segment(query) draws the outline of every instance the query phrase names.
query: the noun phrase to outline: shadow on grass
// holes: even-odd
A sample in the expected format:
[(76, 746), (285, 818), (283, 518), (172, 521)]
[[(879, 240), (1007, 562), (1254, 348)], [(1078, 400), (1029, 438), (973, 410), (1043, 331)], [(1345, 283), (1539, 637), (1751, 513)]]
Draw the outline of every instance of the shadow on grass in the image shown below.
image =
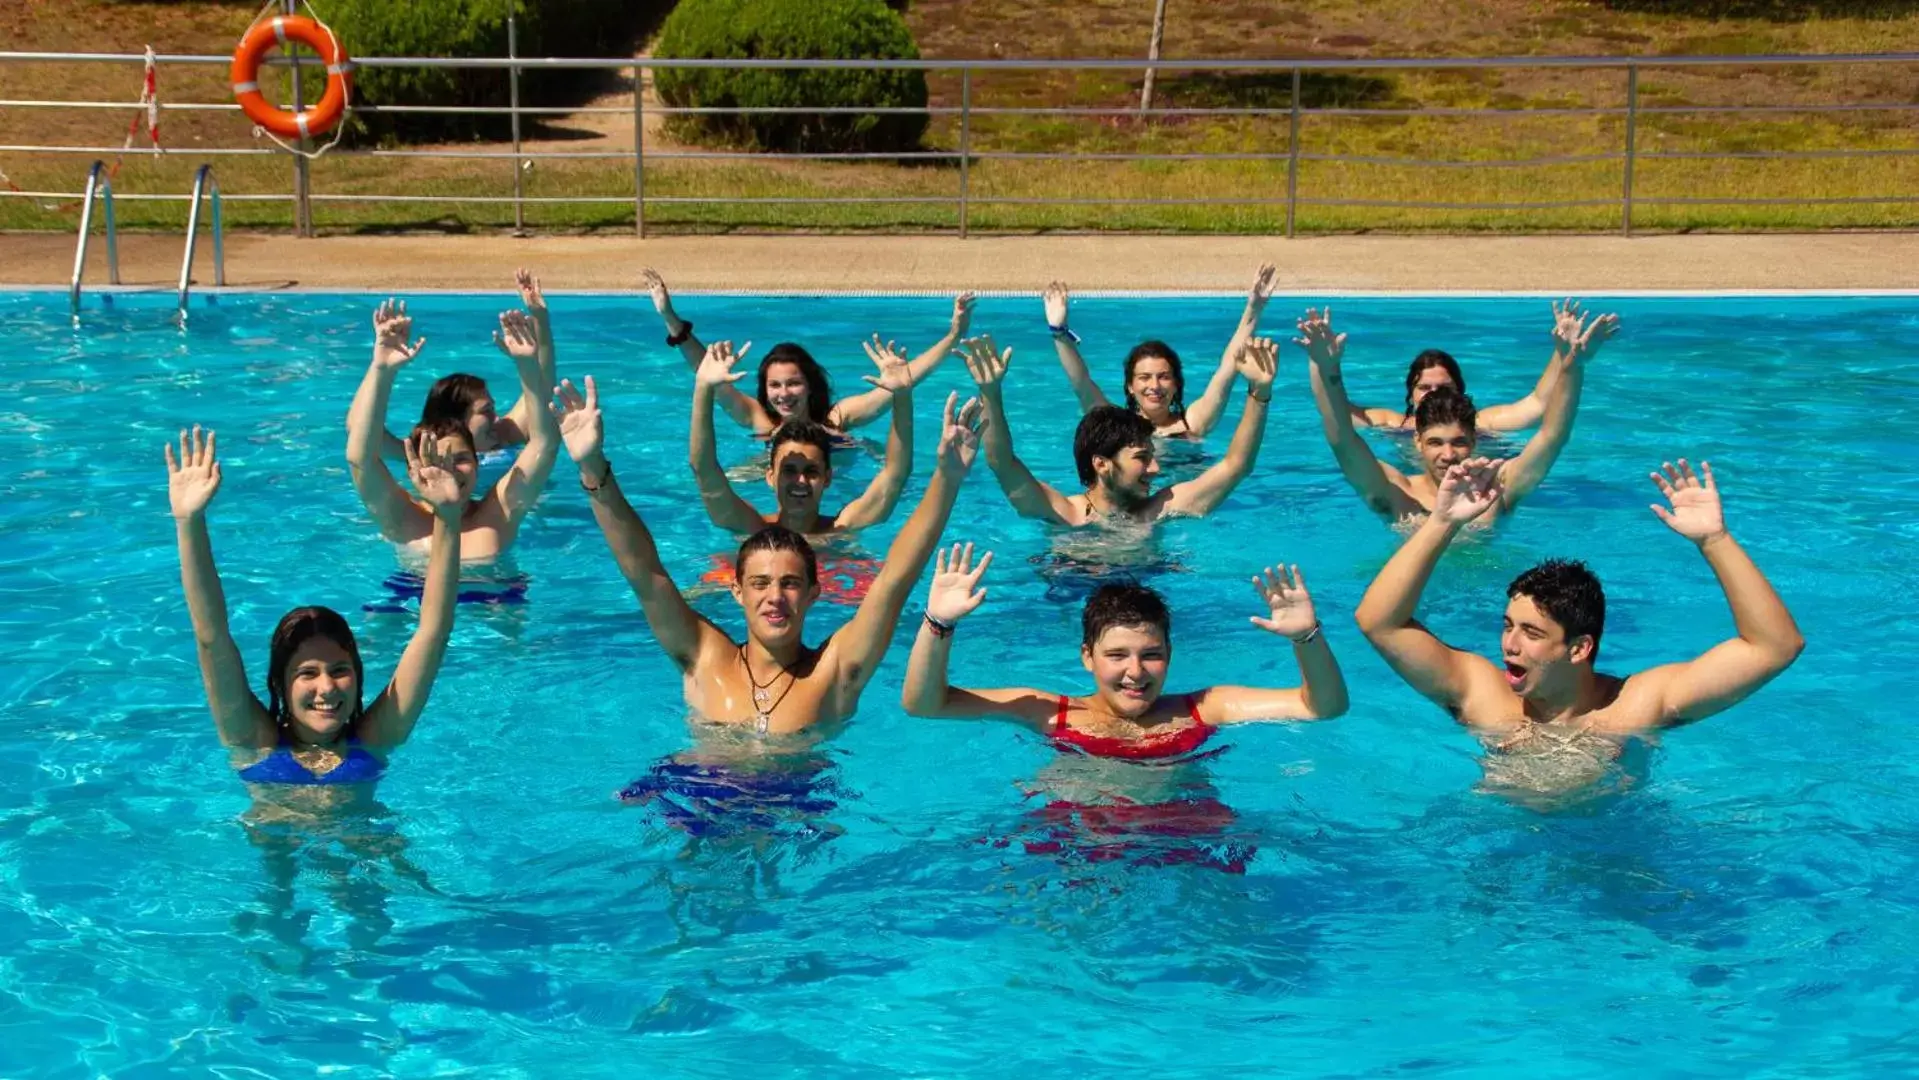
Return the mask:
[[(1267, 108), (1279, 110), (1291, 109), (1292, 73), (1284, 71), (1245, 73), (1204, 71), (1170, 75), (1156, 81), (1155, 106), (1162, 108)], [(1394, 98), (1394, 80), (1380, 76), (1317, 72), (1303, 72), (1299, 83), (1302, 108), (1355, 107), (1386, 104)]]
[(1748, 18), (1779, 22), (1800, 22), (1815, 18), (1900, 19), (1919, 12), (1919, 0), (1600, 0), (1603, 7), (1617, 11), (1698, 18)]

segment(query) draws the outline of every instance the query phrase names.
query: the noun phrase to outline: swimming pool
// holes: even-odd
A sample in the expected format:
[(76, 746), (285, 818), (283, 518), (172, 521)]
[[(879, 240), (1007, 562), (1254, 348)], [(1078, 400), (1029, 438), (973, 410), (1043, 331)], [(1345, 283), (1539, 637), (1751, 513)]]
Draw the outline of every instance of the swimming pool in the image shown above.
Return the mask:
[[(178, 577), (159, 446), (183, 423), (218, 426), (227, 479), (209, 518), (239, 642), (257, 684), (273, 622), (296, 602), (347, 612), (378, 680), (411, 630), (411, 616), (377, 612), (397, 563), (358, 505), (343, 465), (343, 418), (369, 349), (371, 296), (292, 294), (199, 298), (184, 332), (162, 296), (91, 297), (77, 330), (55, 291), (0, 296), (14, 344), (0, 356), (0, 645), (0, 1075), (258, 1074), (562, 1076), (852, 1076), (1116, 1073), (1314, 1075), (1902, 1075), (1919, 1069), (1919, 772), (1908, 736), (1919, 488), (1908, 445), (1919, 416), (1919, 298), (1619, 298), (1626, 329), (1591, 371), (1574, 440), (1541, 490), (1490, 541), (1461, 545), (1441, 566), (1422, 614), (1452, 642), (1495, 649), (1505, 582), (1548, 553), (1587, 558), (1608, 586), (1607, 670), (1684, 657), (1725, 635), (1731, 622), (1703, 560), (1651, 517), (1647, 469), (1679, 453), (1715, 462), (1732, 527), (1791, 605), (1810, 644), (1801, 662), (1741, 707), (1665, 737), (1646, 782), (1614, 800), (1548, 815), (1479, 793), (1475, 742), (1395, 679), (1351, 626), (1352, 607), (1397, 540), (1345, 487), (1320, 436), (1298, 349), (1286, 349), (1260, 467), (1214, 518), (1167, 528), (1158, 575), (1175, 613), (1173, 687), (1292, 677), (1289, 658), (1246, 624), (1255, 564), (1302, 563), (1353, 691), (1352, 712), (1330, 723), (1233, 730), (1227, 752), (1175, 777), (1185, 812), (1148, 821), (1058, 806), (1059, 795), (1132, 782), (1070, 764), (1013, 727), (911, 719), (896, 705), (907, 641), (897, 640), (853, 724), (816, 753), (805, 790), (752, 797), (681, 788), (674, 805), (622, 806), (611, 794), (690, 746), (673, 669), (657, 652), (566, 465), (521, 534), (512, 569), (530, 579), (524, 605), (465, 606), (430, 707), (377, 793), (383, 810), (324, 831), (253, 827), (204, 707)], [(609, 453), (683, 587), (732, 544), (699, 517), (684, 454), (690, 377), (642, 298), (552, 296), (562, 375), (596, 374), (606, 398)], [(961, 629), (954, 678), (1079, 688), (1077, 583), (1051, 571), (1047, 538), (1013, 517), (983, 465), (970, 477), (947, 533), (997, 550), (990, 601)], [(1392, 405), (1407, 357), (1428, 344), (1453, 351), (1482, 402), (1523, 394), (1546, 357), (1544, 299), (1336, 299), (1354, 400)], [(855, 342), (873, 330), (920, 347), (944, 328), (945, 300), (684, 297), (705, 339), (804, 340), (846, 390), (867, 369)], [(1070, 488), (1073, 407), (1034, 300), (987, 299), (974, 322), (1016, 349), (1007, 395), (1019, 451), (1042, 479)], [(1084, 299), (1072, 316), (1096, 375), (1111, 390), (1124, 349), (1151, 334), (1207, 369), (1232, 326), (1239, 299)], [(485, 340), (505, 294), (411, 298), (428, 351), (400, 377), (393, 419), (400, 426), (436, 373), (477, 369), (507, 403), (511, 369)], [(922, 451), (906, 505), (925, 487), (933, 409), (966, 375), (950, 362), (918, 396)], [(877, 464), (852, 454), (834, 488), (856, 493)], [(1279, 298), (1267, 310), (1276, 337), (1310, 298)], [(748, 461), (750, 442), (722, 419), (723, 456)], [(882, 552), (906, 510), (863, 542)], [(698, 605), (737, 632), (723, 596)], [(812, 640), (845, 617), (822, 604)]]

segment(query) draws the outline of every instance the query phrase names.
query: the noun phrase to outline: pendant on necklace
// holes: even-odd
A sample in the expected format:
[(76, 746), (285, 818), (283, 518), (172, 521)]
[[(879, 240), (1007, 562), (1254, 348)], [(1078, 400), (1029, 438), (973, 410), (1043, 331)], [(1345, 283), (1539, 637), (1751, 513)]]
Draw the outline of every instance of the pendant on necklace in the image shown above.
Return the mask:
[(766, 711), (756, 711), (755, 724), (757, 734), (764, 736), (768, 734), (770, 726), (770, 716)]
[(770, 686), (766, 687), (761, 687), (755, 686), (751, 695), (756, 705), (763, 706), (766, 704), (770, 696)]

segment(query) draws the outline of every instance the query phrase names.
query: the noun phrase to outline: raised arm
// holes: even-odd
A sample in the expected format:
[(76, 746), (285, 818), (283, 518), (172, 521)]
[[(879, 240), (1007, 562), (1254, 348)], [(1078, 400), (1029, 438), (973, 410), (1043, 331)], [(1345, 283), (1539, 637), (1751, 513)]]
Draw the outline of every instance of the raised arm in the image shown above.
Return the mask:
[(1042, 296), (1047, 325), (1052, 336), (1061, 366), (1080, 405), (1083, 413), (1111, 403), (1097, 386), (1078, 348), (1079, 336), (1070, 330), (1068, 323), (1069, 294), (1064, 282), (1053, 281), (1044, 289)]
[(1230, 391), (1238, 372), (1240, 354), (1256, 336), (1259, 322), (1276, 282), (1276, 267), (1270, 263), (1260, 265), (1238, 325), (1202, 395), (1185, 409), (1185, 417), (1188, 428), (1200, 436), (1210, 433), (1223, 416)]
[(689, 437), (689, 459), (706, 512), (715, 525), (739, 533), (752, 533), (762, 527), (764, 520), (758, 511), (738, 495), (718, 459), (713, 418), (713, 407), (716, 394), (746, 376), (744, 372), (734, 372), (734, 365), (745, 356), (745, 350), (736, 356), (729, 341), (720, 341), (710, 347), (696, 372)]
[[(693, 333), (693, 324), (677, 315), (664, 279), (652, 268), (642, 268), (642, 280), (668, 334), (667, 344), (679, 351), (690, 369), (697, 372), (707, 349)], [(777, 419), (769, 415), (756, 399), (729, 386), (716, 394), (719, 404), (737, 424), (759, 434), (768, 434), (778, 426)]]
[(230, 633), (226, 602), (215, 564), (205, 519), (205, 510), (221, 483), (221, 471), (216, 457), (214, 432), (181, 431), (177, 461), (171, 444), (165, 447), (170, 507), (175, 522), (184, 593), (192, 623), (199, 668), (220, 739), (228, 747), (267, 748), (275, 745), (277, 733), (274, 721), (248, 685), (241, 655)]
[(886, 520), (894, 511), (912, 471), (914, 427), (912, 392), (914, 382), (909, 365), (892, 342), (882, 344), (876, 334), (865, 347), (868, 356), (879, 370), (879, 375), (862, 377), (892, 398), (892, 419), (883, 467), (862, 494), (844, 507), (835, 518), (841, 530), (859, 529)]
[(469, 495), (457, 473), (446, 467), (434, 438), (424, 434), (406, 448), (410, 481), (434, 516), (418, 624), (391, 678), (356, 726), (359, 739), (373, 750), (391, 750), (407, 740), (430, 695), (430, 690), (441, 667), (454, 624), (460, 569), (460, 517)]
[(1173, 485), (1169, 490), (1167, 512), (1196, 516), (1209, 513), (1252, 471), (1262, 442), (1276, 370), (1277, 345), (1269, 339), (1260, 338), (1252, 340), (1239, 356), (1237, 369), (1248, 381), (1248, 393), (1241, 420), (1224, 456), (1194, 479)]
[(832, 637), (842, 709), (848, 713), (875, 670), (896, 629), (904, 605), (937, 544), (959, 490), (978, 450), (980, 404), (972, 400), (956, 413), (957, 394), (951, 394), (945, 404), (935, 471), (924, 495), (888, 549), (884, 562), (851, 621)]
[[(557, 419), (547, 407), (530, 413), (525, 430), (526, 443), (509, 471), (497, 482), (491, 496), (498, 500), (505, 516), (509, 535), (513, 533), (545, 487), (556, 462), (561, 442)], [(541, 387), (552, 371), (541, 357), (547, 353), (540, 321), (520, 311), (507, 311), (499, 317), (501, 329), (494, 334), (494, 343), (513, 360), (520, 376), (523, 400), (541, 401), (551, 393), (551, 384)]]
[(978, 583), (993, 559), (989, 552), (974, 565), (972, 544), (968, 543), (937, 552), (936, 567), (925, 610), (909, 658), (901, 705), (909, 715), (925, 717), (962, 718), (995, 717), (1012, 719), (1042, 730), (1051, 714), (1053, 699), (1031, 688), (959, 689), (947, 683), (948, 662), (953, 635), (958, 622), (979, 607), (986, 595)]
[(495, 432), (502, 444), (517, 444), (531, 440), (532, 431), (541, 416), (551, 416), (547, 404), (556, 383), (556, 364), (550, 315), (537, 278), (523, 268), (515, 271), (515, 281), (538, 344), (537, 355), (539, 370), (532, 392), (528, 390), (522, 375), (522, 394), (503, 418), (495, 423)]
[(967, 341), (963, 354), (970, 374), (979, 388), (979, 400), (982, 406), (982, 436), (987, 463), (1012, 506), (1021, 516), (1064, 525), (1075, 525), (1081, 522), (1081, 513), (1070, 499), (1052, 487), (1037, 480), (1015, 453), (1001, 395), (1002, 384), (1012, 353), (1011, 347), (1000, 352), (989, 335)]
[(373, 519), (388, 540), (403, 542), (412, 539), (421, 512), (394, 479), (383, 456), (386, 412), (395, 374), (424, 348), (425, 338), (410, 342), (411, 322), (403, 303), (388, 299), (375, 310), (373, 321), (376, 336), (372, 361), (349, 408), (347, 456), (355, 488)]
[(726, 636), (692, 610), (666, 572), (649, 531), (623, 495), (603, 450), (603, 423), (594, 381), (590, 376), (585, 379), (585, 397), (567, 380), (560, 385), (556, 407), (565, 446), (579, 468), (582, 487), (587, 491), (594, 515), (622, 572), (637, 595), (648, 624), (663, 650), (684, 671), (691, 671), (707, 648), (732, 646)]
[(1308, 352), (1311, 386), (1325, 436), (1347, 481), (1376, 512), (1392, 516), (1401, 502), (1396, 471), (1378, 461), (1370, 447), (1354, 428), (1353, 408), (1347, 397), (1340, 367), (1346, 335), (1332, 332), (1329, 308), (1322, 312), (1309, 309), (1297, 326), (1301, 336), (1294, 340)]
[(1654, 513), (1673, 530), (1694, 543), (1712, 569), (1730, 606), (1736, 634), (1689, 662), (1663, 666), (1634, 677), (1630, 682), (1650, 681), (1659, 692), (1658, 723), (1669, 725), (1683, 724), (1712, 715), (1742, 700), (1790, 666), (1804, 649), (1804, 640), (1789, 610), (1751, 558), (1725, 529), (1719, 495), (1709, 464), (1702, 462), (1703, 481), (1682, 457), (1676, 469), (1669, 463), (1651, 476), (1672, 507), (1652, 506)]
[(1588, 361), (1618, 330), (1617, 316), (1605, 315), (1561, 326), (1565, 332), (1558, 361), (1559, 373), (1551, 389), (1545, 415), (1540, 427), (1518, 456), (1504, 465), (1505, 508), (1509, 510), (1541, 483), (1570, 438), (1583, 388), (1583, 380)]
[[(918, 385), (947, 357), (964, 335), (969, 325), (976, 297), (968, 291), (955, 297), (949, 328), (943, 337), (908, 363), (905, 369), (911, 385)], [(862, 377), (877, 388), (842, 400), (833, 405), (828, 417), (829, 425), (845, 431), (870, 422), (893, 404), (894, 393), (880, 386), (873, 377)], [(875, 333), (874, 342), (880, 340)]]
[(1447, 646), (1414, 618), (1418, 602), (1436, 564), (1461, 527), (1496, 506), (1500, 497), (1497, 465), (1482, 458), (1452, 466), (1441, 482), (1433, 512), (1401, 546), (1369, 586), (1355, 614), (1357, 626), (1392, 668), (1419, 693), (1456, 712), (1476, 672), (1491, 673), (1491, 664), (1482, 657)]
[(1198, 697), (1201, 718), (1215, 724), (1262, 720), (1327, 719), (1343, 714), (1348, 706), (1348, 694), (1343, 675), (1331, 651), (1298, 567), (1281, 564), (1277, 571), (1270, 567), (1251, 581), (1270, 614), (1251, 617), (1252, 624), (1289, 640), (1301, 680), (1298, 687), (1277, 689), (1236, 686), (1214, 687)]

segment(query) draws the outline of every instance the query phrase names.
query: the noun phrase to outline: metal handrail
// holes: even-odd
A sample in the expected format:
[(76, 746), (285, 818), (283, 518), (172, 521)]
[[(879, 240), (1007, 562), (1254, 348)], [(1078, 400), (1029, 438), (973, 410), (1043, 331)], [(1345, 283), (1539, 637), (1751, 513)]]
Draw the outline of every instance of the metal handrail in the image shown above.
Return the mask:
[(79, 310), (82, 281), (91, 231), (92, 214), (96, 198), (103, 198), (105, 207), (104, 229), (106, 238), (109, 279), (110, 284), (118, 286), (121, 282), (117, 256), (117, 236), (111, 180), (104, 162), (96, 160), (90, 168), (87, 179), (70, 284), (70, 309), (76, 316)]
[(184, 253), (178, 283), (178, 316), (183, 322), (186, 318), (193, 262), (196, 248), (203, 197), (210, 200), (211, 216), (209, 224), (212, 236), (215, 268), (215, 286), (225, 287), (222, 206), (220, 189), (211, 164), (203, 164), (196, 172), (191, 198), (189, 217), (186, 232)]

